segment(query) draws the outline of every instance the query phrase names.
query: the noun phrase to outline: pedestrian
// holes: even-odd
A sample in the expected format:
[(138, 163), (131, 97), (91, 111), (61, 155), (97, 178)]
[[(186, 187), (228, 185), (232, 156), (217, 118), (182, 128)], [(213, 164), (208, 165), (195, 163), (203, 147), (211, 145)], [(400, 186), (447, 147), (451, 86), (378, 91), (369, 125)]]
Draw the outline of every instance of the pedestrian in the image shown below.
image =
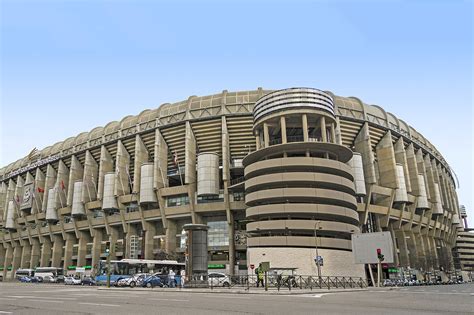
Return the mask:
[(264, 280), (263, 282), (264, 277), (264, 273), (262, 269), (260, 268), (258, 268), (257, 282), (257, 286), (258, 288), (260, 283), (261, 284), (263, 288), (264, 286)]
[(181, 280), (181, 287), (184, 287), (185, 279), (186, 274), (185, 269), (182, 269), (180, 272), (181, 277), (180, 282)]
[(171, 267), (169, 271), (168, 282), (168, 286), (174, 288), (175, 286), (175, 273)]

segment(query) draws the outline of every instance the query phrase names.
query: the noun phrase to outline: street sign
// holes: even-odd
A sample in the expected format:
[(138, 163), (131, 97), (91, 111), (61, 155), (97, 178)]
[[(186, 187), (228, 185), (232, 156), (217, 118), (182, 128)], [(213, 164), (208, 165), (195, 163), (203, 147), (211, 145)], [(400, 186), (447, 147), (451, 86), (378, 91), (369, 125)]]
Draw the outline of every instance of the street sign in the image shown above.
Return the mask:
[(76, 267), (76, 272), (79, 273), (85, 273), (85, 269), (87, 268), (84, 267)]
[(323, 266), (324, 261), (322, 256), (316, 256), (314, 259), (315, 263), (318, 264), (319, 262), (319, 266)]
[(260, 267), (259, 267), (262, 272), (267, 272), (270, 268), (270, 262), (262, 262), (261, 264), (260, 262)]

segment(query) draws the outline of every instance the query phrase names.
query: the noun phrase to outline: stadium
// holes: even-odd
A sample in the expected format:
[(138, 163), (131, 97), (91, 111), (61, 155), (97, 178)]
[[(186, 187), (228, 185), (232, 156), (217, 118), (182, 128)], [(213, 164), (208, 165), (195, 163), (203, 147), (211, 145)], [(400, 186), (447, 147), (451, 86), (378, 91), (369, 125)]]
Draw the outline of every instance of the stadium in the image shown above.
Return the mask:
[(367, 276), (363, 265), (356, 265), (352, 256), (351, 236), (355, 233), (390, 232), (393, 240), (394, 260), (391, 270), (417, 272), (454, 270), (452, 250), (455, 246), (458, 229), (462, 229), (454, 174), (445, 160), (432, 144), (411, 126), (379, 106), (366, 104), (356, 97), (343, 97), (312, 88), (292, 88), (272, 91), (259, 88), (251, 91), (229, 92), (200, 97), (191, 96), (187, 100), (150, 109), (66, 139), (41, 150), (34, 150), (26, 157), (0, 169), (0, 259), (4, 279), (12, 278), (17, 268), (58, 267), (67, 270), (85, 266), (93, 269), (106, 255), (106, 243), (111, 242), (110, 254), (113, 259), (131, 258), (152, 259), (172, 258), (181, 261), (185, 259), (185, 224), (202, 223), (208, 226), (208, 247), (209, 267), (232, 275), (252, 273), (250, 267), (268, 260), (273, 268), (292, 268), (302, 275), (316, 275), (315, 253), (325, 258), (320, 272), (326, 276)]

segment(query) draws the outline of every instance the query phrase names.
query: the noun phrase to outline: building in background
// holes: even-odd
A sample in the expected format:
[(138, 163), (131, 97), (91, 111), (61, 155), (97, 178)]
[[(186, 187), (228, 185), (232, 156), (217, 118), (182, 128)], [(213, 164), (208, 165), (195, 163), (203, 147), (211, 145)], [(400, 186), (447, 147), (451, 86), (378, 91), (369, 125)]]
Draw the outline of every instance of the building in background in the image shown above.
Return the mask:
[(454, 262), (456, 270), (460, 270), (462, 271), (469, 272), (471, 279), (474, 278), (474, 229), (468, 227), (467, 218), (467, 214), (465, 206), (461, 204), (460, 209), (460, 215), (463, 221), (464, 227), (460, 226), (458, 230), (455, 247), (453, 251)]
[(274, 91), (259, 89), (251, 91), (227, 92), (201, 97), (193, 96), (182, 102), (165, 104), (64, 140), (0, 169), (0, 260), (5, 278), (12, 276), (15, 269), (51, 266), (69, 269), (79, 266), (96, 266), (99, 260), (105, 258), (105, 243), (111, 241), (111, 258), (183, 259), (186, 241), (183, 226), (190, 223), (208, 225), (209, 266), (231, 274), (249, 272), (249, 266), (268, 260), (273, 268), (296, 268), (299, 274), (316, 274), (315, 254), (317, 248), (324, 261), (321, 271), (323, 275), (364, 276), (364, 268), (354, 264), (351, 252), (351, 233), (389, 231), (394, 241), (396, 266), (417, 271), (449, 270), (453, 268), (452, 251), (461, 222), (454, 178), (448, 164), (432, 144), (413, 128), (379, 106), (369, 105), (354, 97), (342, 97), (312, 88), (296, 88)]

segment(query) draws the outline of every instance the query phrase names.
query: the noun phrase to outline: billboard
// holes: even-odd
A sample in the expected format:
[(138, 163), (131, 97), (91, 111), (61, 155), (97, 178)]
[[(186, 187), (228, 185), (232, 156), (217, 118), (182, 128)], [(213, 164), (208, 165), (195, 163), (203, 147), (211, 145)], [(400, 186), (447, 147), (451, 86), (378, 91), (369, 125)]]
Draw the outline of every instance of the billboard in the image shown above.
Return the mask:
[(32, 208), (32, 204), (34, 196), (33, 197), (34, 191), (34, 187), (33, 183), (27, 183), (29, 184), (25, 184), (23, 190), (23, 197), (20, 205), (20, 209), (23, 210), (29, 209)]
[(352, 250), (354, 258), (354, 262), (357, 264), (375, 264), (379, 262), (377, 255), (377, 249), (380, 249), (381, 253), (384, 257), (383, 263), (394, 263), (393, 250), (393, 245), (392, 238), (390, 232), (375, 232), (373, 233), (366, 233), (352, 234)]

